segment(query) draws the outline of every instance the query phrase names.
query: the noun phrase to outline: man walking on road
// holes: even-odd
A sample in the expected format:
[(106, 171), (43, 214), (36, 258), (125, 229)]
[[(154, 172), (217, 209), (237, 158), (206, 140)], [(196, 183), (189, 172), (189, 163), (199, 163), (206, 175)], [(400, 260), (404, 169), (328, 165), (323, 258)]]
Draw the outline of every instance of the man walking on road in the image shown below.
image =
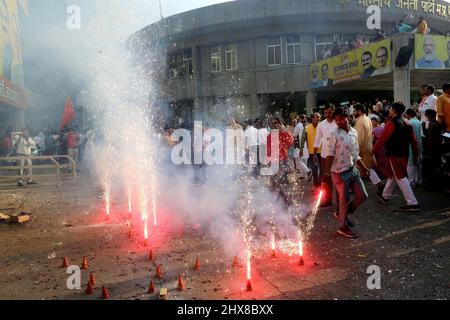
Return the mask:
[[(339, 108), (334, 111), (333, 115), (338, 129), (334, 130), (328, 135), (326, 144), (327, 152), (326, 167), (324, 175), (329, 177), (330, 176), (337, 190), (339, 197), (339, 213), (335, 213), (335, 217), (339, 219), (340, 225), (338, 232), (341, 235), (348, 238), (357, 238), (356, 234), (350, 229), (354, 224), (348, 219), (348, 214), (352, 214), (367, 200), (368, 196), (359, 172), (355, 165), (359, 166), (365, 175), (369, 175), (369, 171), (359, 156), (358, 133), (350, 126), (348, 121), (349, 113), (344, 108)], [(350, 202), (350, 190), (354, 195), (354, 199)]]
[[(337, 126), (333, 118), (334, 106), (329, 104), (324, 111), (325, 119), (318, 124), (316, 137), (314, 145), (314, 156), (313, 158), (316, 164), (320, 166), (321, 172), (324, 172), (325, 165), (325, 161), (328, 155), (327, 152), (327, 148), (326, 144), (328, 135), (333, 131), (337, 129)], [(320, 206), (323, 207), (328, 207), (332, 206), (333, 192), (333, 188), (331, 178), (323, 175), (323, 181), (325, 196), (324, 200)], [(322, 148), (321, 155), (320, 153), (321, 159), (318, 158), (320, 148)]]
[(403, 120), (402, 116), (406, 108), (402, 102), (395, 102), (390, 109), (390, 115), (391, 121), (386, 124), (384, 132), (377, 142), (374, 148), (374, 153), (385, 147), (388, 166), (388, 179), (384, 191), (377, 194), (380, 200), (384, 204), (388, 204), (389, 200), (393, 194), (394, 189), (397, 183), (406, 201), (407, 205), (400, 208), (401, 211), (414, 212), (420, 211), (419, 204), (415, 196), (408, 179), (407, 169), (410, 150), (410, 146), (412, 146), (414, 157), (414, 163), (417, 163), (419, 156), (419, 150), (417, 141), (411, 125), (410, 125)]

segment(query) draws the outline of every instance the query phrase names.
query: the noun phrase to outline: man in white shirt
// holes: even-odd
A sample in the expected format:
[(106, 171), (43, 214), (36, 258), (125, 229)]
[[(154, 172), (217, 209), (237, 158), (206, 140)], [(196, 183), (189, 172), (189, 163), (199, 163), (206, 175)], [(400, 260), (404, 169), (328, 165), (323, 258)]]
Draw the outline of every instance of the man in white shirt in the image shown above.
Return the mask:
[(260, 119), (257, 129), (258, 127), (259, 141), (259, 151), (260, 163), (264, 165), (267, 165), (266, 161), (267, 155), (267, 136), (268, 138), (270, 131), (269, 133), (268, 127), (266, 123), (262, 123)]
[[(300, 141), (303, 135), (305, 129), (303, 123), (299, 121), (295, 128), (294, 127), (293, 136), (295, 140), (295, 156), (294, 156), (296, 161), (294, 161), (295, 166), (299, 169), (302, 175), (307, 175), (309, 180), (312, 176), (312, 170), (308, 168), (304, 162), (302, 160), (300, 156)], [(303, 179), (305, 178), (300, 178)]]
[[(368, 196), (359, 172), (356, 166), (357, 164), (366, 175), (369, 175), (369, 171), (361, 160), (358, 142), (358, 136), (357, 131), (350, 126), (348, 120), (349, 116), (348, 111), (342, 108), (338, 108), (334, 113), (334, 118), (338, 127), (328, 135), (326, 150), (327, 156), (324, 175), (331, 178), (339, 194), (339, 209), (335, 216), (340, 222), (339, 234), (348, 238), (356, 238), (355, 233), (350, 229), (353, 225), (348, 218), (348, 214), (352, 214), (367, 200)], [(354, 199), (350, 202), (350, 189), (354, 195)]]
[[(329, 134), (338, 128), (333, 118), (334, 106), (329, 104), (324, 111), (325, 120), (324, 120), (318, 124), (317, 131), (314, 147), (314, 159), (315, 163), (320, 165), (321, 172), (324, 172), (325, 166), (325, 161), (328, 155), (327, 152), (327, 138)], [(327, 177), (323, 177), (323, 183), (325, 196), (321, 207), (328, 207), (332, 205), (332, 196), (333, 188), (331, 178)], [(321, 159), (318, 159), (318, 152), (320, 148), (322, 148)]]
[(194, 166), (194, 180), (191, 186), (200, 186), (204, 184), (207, 180), (206, 169), (207, 164), (205, 163), (204, 156), (205, 153), (208, 152), (211, 142), (212, 137), (209, 131), (209, 124), (205, 124), (204, 128), (199, 128), (195, 123), (194, 127), (194, 131), (201, 129), (202, 131), (202, 135), (198, 136), (194, 134), (193, 142), (194, 158), (195, 162), (195, 154), (201, 155), (201, 162), (198, 163), (194, 163), (193, 168)]
[(242, 164), (243, 162), (243, 158), (245, 150), (244, 145), (241, 143), (245, 143), (244, 132), (243, 127), (232, 117), (230, 117), (229, 122), (227, 128), (227, 130), (231, 130), (230, 134), (232, 134), (233, 135), (232, 140), (232, 151), (226, 151), (231, 153), (233, 156), (233, 158), (231, 158), (231, 161), (236, 164)]
[(245, 132), (245, 142), (246, 152), (248, 153), (249, 165), (252, 168), (253, 174), (256, 178), (258, 175), (258, 152), (259, 152), (258, 148), (259, 142), (259, 131), (255, 128), (252, 120), (248, 120), (247, 124), (248, 126)]
[(427, 85), (425, 89), (425, 93), (424, 102), (419, 108), (419, 112), (421, 115), (422, 121), (425, 117), (424, 116), (426, 110), (431, 109), (436, 111), (436, 106), (437, 98), (434, 94), (435, 90), (435, 87), (431, 85)]
[[(32, 153), (32, 150), (38, 148), (32, 138), (29, 137), (29, 133), (27, 129), (22, 129), (22, 132), (11, 133), (13, 146), (17, 157), (30, 157)], [(20, 166), (22, 168), (18, 170), (18, 174), (19, 178), (17, 184), (21, 187), (25, 186), (24, 182), (22, 178), (25, 174), (27, 177), (27, 184), (29, 185), (38, 184), (33, 181), (32, 174), (32, 160), (30, 159), (23, 160), (16, 160), (16, 166)], [(24, 166), (26, 161), (26, 167)]]

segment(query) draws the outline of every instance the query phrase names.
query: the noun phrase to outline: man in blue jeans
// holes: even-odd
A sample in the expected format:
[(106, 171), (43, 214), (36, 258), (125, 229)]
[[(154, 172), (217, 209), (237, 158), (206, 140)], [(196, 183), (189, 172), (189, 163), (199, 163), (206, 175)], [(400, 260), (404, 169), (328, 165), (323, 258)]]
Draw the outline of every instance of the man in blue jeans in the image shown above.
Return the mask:
[[(338, 128), (330, 133), (327, 138), (326, 148), (327, 148), (327, 156), (324, 174), (330, 176), (336, 188), (339, 195), (339, 214), (334, 214), (340, 223), (338, 234), (348, 238), (356, 238), (356, 235), (350, 228), (354, 226), (348, 218), (348, 214), (352, 214), (366, 201), (368, 196), (363, 182), (356, 166), (357, 164), (366, 176), (370, 175), (368, 168), (363, 164), (359, 155), (359, 149), (357, 131), (350, 126), (348, 121), (349, 115), (348, 111), (342, 108), (339, 108), (334, 111), (333, 116)], [(354, 195), (354, 199), (350, 202), (350, 189)]]

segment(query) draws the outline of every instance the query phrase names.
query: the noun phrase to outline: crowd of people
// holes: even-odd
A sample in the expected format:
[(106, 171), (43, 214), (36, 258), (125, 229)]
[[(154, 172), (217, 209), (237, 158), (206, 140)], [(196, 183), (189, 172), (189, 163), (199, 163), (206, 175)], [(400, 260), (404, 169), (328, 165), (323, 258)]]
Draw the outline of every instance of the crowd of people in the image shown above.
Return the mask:
[[(245, 168), (257, 179), (261, 179), (261, 169), (277, 164), (277, 169), (270, 177), (272, 189), (281, 195), (290, 183), (289, 175), (295, 173), (294, 178), (303, 181), (305, 187), (312, 181), (313, 191), (325, 191), (320, 207), (332, 207), (335, 193), (337, 210), (333, 214), (340, 222), (339, 234), (349, 238), (357, 237), (352, 230), (353, 224), (349, 217), (368, 197), (366, 182), (374, 186), (376, 195), (381, 203), (388, 205), (397, 185), (407, 203), (399, 209), (406, 212), (419, 212), (421, 208), (414, 191), (418, 186), (431, 191), (450, 191), (450, 84), (446, 83), (442, 88), (440, 96), (434, 86), (427, 84), (420, 87), (421, 101), (408, 107), (404, 103), (385, 100), (364, 103), (354, 100), (350, 103), (345, 102), (338, 106), (330, 103), (308, 116), (304, 114), (293, 116), (286, 122), (280, 117), (271, 115), (263, 119), (247, 120), (241, 123), (230, 117), (227, 129), (242, 131), (245, 144)], [(31, 155), (68, 155), (78, 163), (82, 157), (87, 144), (95, 138), (93, 130), (81, 135), (78, 128), (65, 128), (59, 132), (48, 129), (31, 138), (27, 129), (20, 132), (7, 131), (1, 138), (1, 155), (27, 157)], [(31, 159), (22, 159), (15, 163), (22, 168), (18, 172), (18, 186), (35, 183), (32, 176)], [(196, 134), (192, 140), (193, 151), (205, 152), (212, 143), (209, 125), (203, 126), (200, 144)], [(207, 178), (205, 161), (194, 165), (193, 187), (204, 184)], [(181, 142), (173, 138), (174, 129), (167, 128), (161, 138), (169, 154), (172, 147)], [(278, 134), (278, 156), (273, 156), (272, 137), (275, 129)]]
[[(392, 197), (395, 187), (398, 186), (405, 200), (405, 205), (399, 209), (406, 212), (418, 212), (422, 209), (414, 193), (415, 188), (422, 187), (427, 190), (449, 192), (450, 162), (450, 84), (443, 84), (443, 93), (437, 98), (435, 86), (429, 85), (421, 85), (420, 92), (422, 97), (420, 102), (407, 107), (404, 103), (378, 99), (373, 103), (361, 103), (355, 100), (351, 103), (344, 103), (337, 108), (334, 104), (330, 104), (309, 116), (303, 114), (289, 119), (286, 124), (280, 117), (270, 116), (263, 121), (259, 119), (249, 120), (239, 123), (231, 117), (227, 129), (243, 130), (245, 137), (245, 147), (250, 171), (255, 178), (259, 178), (261, 167), (277, 160), (279, 169), (270, 179), (274, 190), (281, 192), (289, 183), (289, 173), (300, 173), (295, 177), (307, 183), (313, 181), (313, 191), (324, 190), (324, 196), (320, 207), (331, 207), (333, 203), (333, 195), (336, 194), (336, 210), (334, 215), (340, 222), (339, 234), (349, 238), (357, 237), (352, 230), (353, 224), (348, 218), (367, 198), (366, 183), (371, 183), (380, 202), (387, 205)], [(277, 159), (272, 159), (271, 138), (274, 128), (279, 131), (279, 152)], [(194, 185), (202, 184), (206, 178), (203, 165), (197, 165)], [(203, 129), (203, 140), (201, 145), (206, 149), (210, 141), (208, 126)], [(177, 143), (170, 139), (172, 130), (167, 130), (165, 138), (173, 145)], [(258, 157), (250, 162), (252, 155)]]
[[(18, 132), (13, 132), (10, 126), (1, 136), (0, 151), (0, 157), (21, 157), (40, 156), (67, 155), (71, 158), (78, 164), (83, 156), (85, 148), (89, 141), (93, 139), (95, 135), (91, 129), (84, 134), (80, 133), (78, 127), (65, 127), (59, 131), (48, 128), (40, 132), (34, 137), (30, 136), (28, 129), (24, 128)], [(21, 187), (27, 185), (37, 184), (33, 179), (32, 172), (32, 159), (22, 159), (16, 161), (16, 165), (22, 167), (17, 174), (19, 177), (17, 183)], [(23, 178), (26, 177), (26, 182)], [(58, 161), (65, 161), (64, 159)]]
[[(333, 41), (333, 43), (329, 45), (324, 46), (320, 52), (317, 60), (322, 60), (342, 54), (343, 54), (352, 50), (360, 48), (368, 44), (380, 41), (388, 38), (387, 33), (383, 30), (377, 29), (375, 35), (368, 39), (367, 37), (362, 37), (358, 35), (354, 37), (353, 41)], [(408, 24), (402, 19), (394, 23), (391, 33), (392, 35), (401, 33), (405, 33), (426, 34), (431, 32), (426, 21), (423, 17), (420, 17), (418, 22), (417, 22), (416, 26)]]

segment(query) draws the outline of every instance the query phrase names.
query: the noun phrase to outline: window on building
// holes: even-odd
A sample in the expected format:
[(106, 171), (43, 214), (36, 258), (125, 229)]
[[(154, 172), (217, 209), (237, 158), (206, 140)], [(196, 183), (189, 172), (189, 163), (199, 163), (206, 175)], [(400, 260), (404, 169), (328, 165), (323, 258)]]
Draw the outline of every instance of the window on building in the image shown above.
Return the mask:
[(174, 54), (169, 55), (169, 78), (183, 77), (188, 75), (192, 75), (193, 71), (192, 56), (192, 50), (188, 49)]
[(187, 75), (192, 75), (193, 73), (192, 53), (192, 50), (187, 50), (183, 52), (183, 68), (186, 76)]
[(287, 36), (286, 55), (287, 53), (287, 64), (298, 64), (302, 63), (300, 36)]
[(345, 43), (349, 42), (347, 43), (352, 43), (355, 39), (356, 38), (356, 34), (341, 34), (340, 39), (340, 41)]
[(237, 45), (235, 44), (230, 44), (225, 47), (225, 56), (226, 70), (229, 71), (233, 70), (237, 70)]
[(327, 57), (327, 50), (330, 49), (330, 51), (333, 44), (334, 39), (334, 35), (332, 34), (322, 34), (320, 35), (316, 35), (315, 40), (316, 45), (315, 46), (315, 52), (316, 60), (318, 61), (322, 60)]
[(210, 50), (211, 70), (211, 72), (220, 72), (222, 67), (221, 66), (221, 56), (220, 47), (218, 46), (214, 47), (211, 47)]
[(282, 54), (281, 37), (273, 37), (267, 39), (267, 51), (268, 65), (270, 66), (277, 65), (281, 65), (282, 63)]

